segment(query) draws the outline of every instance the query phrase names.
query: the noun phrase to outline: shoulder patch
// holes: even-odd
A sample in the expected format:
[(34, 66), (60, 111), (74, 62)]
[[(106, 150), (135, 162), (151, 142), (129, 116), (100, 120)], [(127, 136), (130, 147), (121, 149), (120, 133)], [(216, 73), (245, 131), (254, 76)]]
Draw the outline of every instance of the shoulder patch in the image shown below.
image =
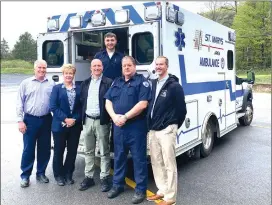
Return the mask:
[(149, 83), (145, 81), (144, 83), (143, 81), (143, 85), (146, 87), (149, 87)]

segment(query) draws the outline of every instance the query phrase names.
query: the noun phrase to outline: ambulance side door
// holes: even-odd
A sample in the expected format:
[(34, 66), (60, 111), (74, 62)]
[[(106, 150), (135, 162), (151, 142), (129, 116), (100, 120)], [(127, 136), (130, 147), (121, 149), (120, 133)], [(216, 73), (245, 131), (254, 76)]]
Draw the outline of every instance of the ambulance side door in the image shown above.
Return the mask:
[(159, 56), (159, 44), (160, 46), (159, 41), (160, 41), (159, 36), (159, 23), (157, 22), (151, 22), (153, 23), (149, 23), (138, 25), (133, 25), (129, 27), (129, 47), (130, 55), (133, 56), (136, 61), (136, 65), (137, 73), (141, 73), (142, 74), (146, 77), (154, 78), (155, 76), (155, 61), (157, 56)]

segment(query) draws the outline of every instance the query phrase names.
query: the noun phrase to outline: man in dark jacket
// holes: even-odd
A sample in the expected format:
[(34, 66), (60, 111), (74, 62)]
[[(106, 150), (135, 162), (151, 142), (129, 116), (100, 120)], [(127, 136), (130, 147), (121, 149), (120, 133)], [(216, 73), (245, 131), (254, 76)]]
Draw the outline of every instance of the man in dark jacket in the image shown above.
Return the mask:
[(80, 98), (82, 104), (83, 128), (82, 133), (84, 137), (85, 149), (85, 178), (81, 184), (79, 190), (83, 191), (94, 185), (93, 177), (95, 168), (95, 155), (96, 141), (98, 140), (101, 158), (101, 170), (100, 174), (101, 184), (101, 191), (105, 192), (109, 191), (110, 187), (109, 179), (110, 169), (110, 158), (109, 141), (110, 129), (111, 125), (110, 122), (110, 118), (105, 108), (105, 101), (104, 96), (107, 91), (110, 87), (112, 83), (112, 80), (102, 75), (103, 67), (101, 60), (95, 58), (91, 63), (91, 70), (92, 74), (91, 77), (86, 80), (81, 84)]
[(187, 113), (183, 89), (181, 86), (177, 77), (168, 73), (168, 59), (163, 56), (159, 56), (156, 60), (156, 71), (159, 75), (159, 79), (152, 80), (152, 100), (150, 104), (148, 113), (149, 139), (151, 162), (155, 181), (158, 191), (155, 195), (147, 198), (149, 201), (153, 201), (164, 198), (164, 200), (158, 204), (163, 205), (168, 205), (176, 203), (177, 189), (177, 170), (175, 150), (177, 130), (180, 128), (185, 119)]

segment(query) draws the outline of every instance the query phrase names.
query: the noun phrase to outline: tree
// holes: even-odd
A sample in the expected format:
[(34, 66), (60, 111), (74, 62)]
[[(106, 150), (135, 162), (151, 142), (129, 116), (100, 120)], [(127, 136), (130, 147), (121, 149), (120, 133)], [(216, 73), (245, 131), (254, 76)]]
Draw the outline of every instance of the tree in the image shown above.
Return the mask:
[(12, 52), (14, 58), (19, 59), (20, 59), (31, 62), (35, 61), (35, 60), (37, 56), (37, 48), (36, 41), (33, 39), (31, 34), (27, 32), (23, 33), (25, 34), (20, 35), (19, 40), (20, 41), (17, 41)]
[(238, 62), (237, 67), (241, 69), (258, 68), (269, 68), (271, 62), (272, 40), (272, 29), (271, 10), (272, 2), (243, 2), (238, 8), (238, 12), (234, 19), (233, 27), (236, 31), (236, 62)]
[(8, 43), (3, 37), (3, 40), (1, 40), (1, 59), (5, 59), (9, 57), (10, 55)]
[(207, 11), (199, 13), (201, 15), (207, 18), (217, 22), (228, 27), (231, 27), (232, 25), (235, 14), (236, 14), (237, 3), (235, 0), (235, 3), (231, 2), (222, 2), (217, 0), (213, 0), (206, 3), (205, 4)]

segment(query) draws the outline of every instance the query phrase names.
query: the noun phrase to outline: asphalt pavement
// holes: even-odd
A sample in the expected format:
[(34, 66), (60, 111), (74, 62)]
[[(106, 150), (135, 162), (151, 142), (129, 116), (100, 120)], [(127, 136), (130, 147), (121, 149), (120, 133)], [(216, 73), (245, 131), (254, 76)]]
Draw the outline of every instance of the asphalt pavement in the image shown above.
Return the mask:
[[(254, 118), (251, 126), (247, 127), (239, 127), (216, 142), (215, 146), (210, 156), (206, 158), (195, 160), (189, 159), (184, 155), (177, 158), (178, 166), (178, 190), (177, 205), (271, 205), (271, 95), (255, 93), (253, 101), (254, 109)], [(29, 76), (20, 76), (15, 80), (11, 77), (4, 79), (2, 75), (1, 84), (1, 205), (49, 205), (53, 204), (64, 205), (102, 205), (131, 204), (131, 199), (134, 193), (133, 187), (127, 186), (125, 192), (115, 199), (108, 199), (105, 193), (100, 192), (99, 171), (98, 167), (95, 174), (96, 186), (82, 192), (78, 190), (79, 184), (84, 179), (84, 159), (78, 155), (76, 162), (76, 169), (74, 174), (75, 184), (69, 186), (59, 187), (54, 180), (52, 170), (52, 155), (46, 173), (50, 180), (50, 184), (40, 184), (35, 180), (36, 165), (35, 163), (31, 179), (31, 186), (23, 190), (20, 186), (20, 163), (23, 145), (22, 142), (22, 136), (17, 129), (15, 108), (16, 102), (16, 93), (18, 88), (19, 80)], [(156, 189), (151, 169), (149, 166), (149, 180), (148, 189), (155, 194)], [(129, 165), (127, 177), (133, 181), (133, 171)], [(153, 204), (155, 203), (145, 201), (141, 204)]]

